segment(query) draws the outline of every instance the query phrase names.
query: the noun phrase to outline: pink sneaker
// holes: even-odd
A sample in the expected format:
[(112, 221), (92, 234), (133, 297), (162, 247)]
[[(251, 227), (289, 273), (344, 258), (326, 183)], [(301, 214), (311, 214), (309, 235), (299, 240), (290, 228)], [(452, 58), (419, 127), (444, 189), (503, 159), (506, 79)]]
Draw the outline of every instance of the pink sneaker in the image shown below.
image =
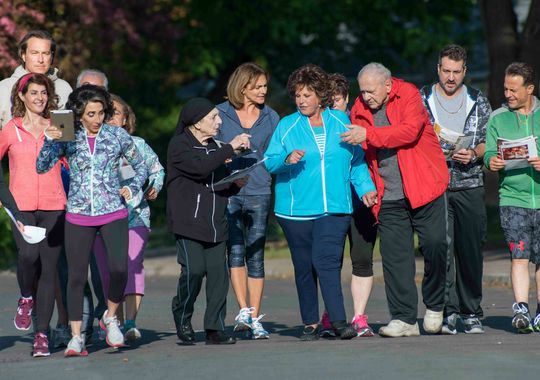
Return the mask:
[(14, 323), (15, 327), (19, 330), (29, 330), (31, 325), (32, 321), (31, 315), (33, 307), (33, 299), (26, 299), (21, 297), (20, 299), (19, 297), (17, 312), (14, 319)]
[(45, 357), (50, 356), (50, 353), (48, 345), (48, 339), (46, 334), (42, 332), (37, 332), (34, 337), (33, 352), (33, 357)]
[(329, 319), (329, 315), (326, 309), (323, 313), (321, 320), (321, 324), (322, 328), (320, 334), (321, 337), (335, 337), (335, 332), (333, 328)]
[(357, 331), (357, 336), (360, 337), (370, 337), (374, 336), (374, 333), (370, 326), (369, 326), (367, 322), (368, 320), (368, 316), (364, 314), (357, 314), (353, 319), (351, 323), (353, 328)]

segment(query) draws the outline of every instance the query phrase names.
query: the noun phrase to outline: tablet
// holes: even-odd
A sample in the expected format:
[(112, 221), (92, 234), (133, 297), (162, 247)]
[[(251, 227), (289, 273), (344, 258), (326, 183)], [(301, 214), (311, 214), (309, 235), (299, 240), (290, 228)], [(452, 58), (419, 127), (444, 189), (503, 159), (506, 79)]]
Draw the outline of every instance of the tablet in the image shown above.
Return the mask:
[(213, 184), (215, 185), (219, 185), (231, 183), (238, 179), (246, 178), (249, 174), (252, 171), (260, 165), (264, 163), (267, 159), (265, 158), (248, 167), (240, 170), (233, 171), (231, 174), (217, 182)]
[(62, 137), (56, 141), (65, 141), (63, 142), (72, 141), (75, 139), (74, 126), (74, 116), (72, 110), (55, 110), (51, 112), (51, 124), (59, 129), (62, 133)]

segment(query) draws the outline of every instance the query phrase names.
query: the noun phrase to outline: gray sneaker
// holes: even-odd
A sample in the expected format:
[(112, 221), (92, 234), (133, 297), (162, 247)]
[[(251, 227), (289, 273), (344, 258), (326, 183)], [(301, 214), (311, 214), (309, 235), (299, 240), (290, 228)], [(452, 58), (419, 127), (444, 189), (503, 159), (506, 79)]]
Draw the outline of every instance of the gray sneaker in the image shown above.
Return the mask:
[(52, 334), (52, 344), (53, 348), (67, 347), (68, 344), (71, 339), (71, 335), (69, 327), (66, 325), (60, 325), (53, 329)]
[(441, 332), (444, 335), (456, 335), (457, 333), (457, 322), (459, 318), (459, 314), (453, 313), (452, 314), (444, 318), (442, 327)]
[(465, 331), (465, 333), (470, 334), (482, 334), (485, 332), (481, 323), (481, 321), (474, 315), (464, 319)]
[(110, 346), (114, 348), (124, 347), (125, 345), (124, 336), (121, 331), (119, 327), (119, 322), (116, 316), (111, 317), (107, 318), (106, 316), (108, 311), (105, 311), (101, 320), (100, 321), (100, 326), (102, 330), (106, 331), (106, 343)]
[(88, 355), (88, 353), (85, 346), (84, 340), (82, 336), (73, 336), (69, 342), (65, 351), (64, 352), (64, 357), (86, 356)]

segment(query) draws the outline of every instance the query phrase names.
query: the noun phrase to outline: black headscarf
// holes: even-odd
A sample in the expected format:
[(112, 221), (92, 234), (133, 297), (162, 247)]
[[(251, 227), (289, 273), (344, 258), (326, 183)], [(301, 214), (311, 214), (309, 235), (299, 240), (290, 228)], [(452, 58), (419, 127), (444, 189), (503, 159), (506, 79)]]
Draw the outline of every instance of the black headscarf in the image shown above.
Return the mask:
[(176, 134), (179, 134), (183, 133), (185, 128), (198, 122), (211, 112), (215, 108), (214, 104), (205, 98), (193, 98), (186, 103), (182, 109), (179, 118), (177, 125)]

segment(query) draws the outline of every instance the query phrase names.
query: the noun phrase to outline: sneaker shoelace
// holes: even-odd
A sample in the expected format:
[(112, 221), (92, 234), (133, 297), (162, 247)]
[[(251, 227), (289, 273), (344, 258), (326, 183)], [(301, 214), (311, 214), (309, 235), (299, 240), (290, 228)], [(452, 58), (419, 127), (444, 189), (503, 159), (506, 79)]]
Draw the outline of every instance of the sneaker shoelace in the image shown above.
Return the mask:
[(519, 303), (514, 303), (512, 309), (513, 307), (513, 311), (515, 314), (519, 313), (524, 314), (528, 314), (529, 311), (528, 308), (523, 305), (517, 304)]
[(250, 319), (252, 314), (255, 310), (255, 308), (254, 307), (250, 307), (248, 308), (242, 308), (239, 313), (239, 318), (237, 319), (243, 320), (247, 319), (248, 320)]
[(43, 348), (48, 347), (48, 339), (46, 335), (42, 333), (37, 333), (35, 337), (34, 343), (34, 347), (37, 348)]
[(22, 316), (30, 316), (32, 311), (33, 304), (32, 300), (26, 299), (22, 299), (19, 303), (17, 313)]
[(106, 318), (104, 318), (104, 322), (107, 327), (109, 327), (109, 325), (115, 325), (119, 327), (120, 327), (120, 324), (116, 316), (115, 314), (115, 316)]
[(252, 320), (252, 326), (253, 330), (264, 330), (260, 321), (265, 315), (266, 314), (262, 314), (258, 316), (260, 317), (254, 318)]
[(534, 319), (533, 324), (535, 326), (536, 326), (540, 327), (540, 314), (537, 314)]

